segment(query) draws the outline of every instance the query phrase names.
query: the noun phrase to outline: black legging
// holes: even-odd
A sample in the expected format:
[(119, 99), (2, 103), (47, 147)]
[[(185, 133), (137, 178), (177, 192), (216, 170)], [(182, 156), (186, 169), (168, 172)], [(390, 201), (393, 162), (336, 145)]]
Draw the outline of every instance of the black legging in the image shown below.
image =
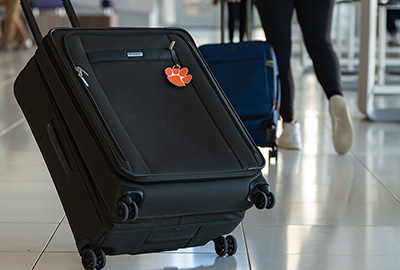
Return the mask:
[(236, 3), (228, 2), (228, 7), (229, 13), (228, 20), (229, 32), (229, 36), (230, 42), (233, 42), (236, 21), (239, 21), (239, 37), (240, 41), (243, 41), (244, 35), (246, 31), (246, 20), (247, 16), (246, 7), (246, 1), (248, 0), (241, 0), (241, 2), (240, 3)]
[(397, 31), (396, 20), (400, 19), (400, 10), (387, 10), (387, 28), (388, 32), (393, 35), (397, 34)]
[(330, 37), (332, 16), (334, 0), (253, 0), (259, 11), (259, 13), (268, 42), (273, 46), (276, 54), (281, 81), (281, 108), (280, 113), (284, 122), (289, 122), (293, 121), (294, 113), (293, 105), (294, 93), (294, 86), (292, 74), (290, 66), (291, 44), (291, 26), (293, 11), (295, 9), (300, 26), (302, 30), (303, 38), (308, 52), (313, 62), (315, 72), (318, 80), (322, 86), (328, 98), (337, 94), (342, 96), (342, 89), (340, 79), (340, 69), (337, 57), (333, 50)]

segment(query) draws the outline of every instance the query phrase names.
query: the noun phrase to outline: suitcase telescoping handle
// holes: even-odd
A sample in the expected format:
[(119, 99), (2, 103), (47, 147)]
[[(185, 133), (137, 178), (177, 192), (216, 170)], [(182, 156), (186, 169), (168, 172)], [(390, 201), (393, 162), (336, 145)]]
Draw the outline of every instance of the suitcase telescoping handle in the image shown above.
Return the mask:
[(42, 35), (39, 28), (36, 20), (33, 14), (32, 9), (28, 1), (29, 0), (21, 0), (20, 3), (25, 16), (32, 33), (35, 41), (38, 46), (41, 43), (42, 39)]
[[(43, 38), (40, 30), (36, 20), (33, 14), (32, 9), (28, 1), (29, 0), (20, 0), (21, 6), (27, 21), (32, 33), (35, 40), (36, 44), (40, 44)], [(64, 7), (66, 11), (71, 24), (74, 27), (80, 27), (80, 24), (77, 16), (70, 0), (62, 0)]]
[(70, 0), (62, 0), (64, 7), (67, 13), (69, 19), (72, 26), (72, 27), (76, 28), (77, 27), (81, 27), (79, 20), (74, 9)]

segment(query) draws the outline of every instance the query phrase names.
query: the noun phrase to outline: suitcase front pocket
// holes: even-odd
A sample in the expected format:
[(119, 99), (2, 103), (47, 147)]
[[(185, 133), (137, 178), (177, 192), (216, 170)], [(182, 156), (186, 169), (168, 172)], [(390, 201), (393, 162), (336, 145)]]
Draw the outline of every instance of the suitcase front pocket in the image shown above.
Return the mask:
[[(264, 162), (257, 150), (248, 139), (247, 135), (233, 114), (230, 106), (202, 64), (202, 60), (195, 47), (177, 34), (165, 34), (165, 32), (124, 34), (120, 33), (87, 32), (83, 29), (82, 34), (78, 32), (69, 33), (63, 37), (65, 56), (75, 70), (75, 78), (80, 79), (81, 86), (73, 94), (86, 109), (85, 114), (93, 125), (95, 135), (103, 149), (111, 149), (114, 155), (104, 152), (115, 167), (115, 156), (122, 157), (115, 168), (133, 181), (168, 181), (177, 177), (182, 181), (203, 178), (201, 175), (213, 175), (217, 178), (230, 174), (247, 173), (262, 166)], [(169, 78), (178, 74), (185, 85), (176, 84), (176, 78)]]
[[(184, 88), (172, 85), (164, 72), (165, 68), (173, 65), (172, 60), (105, 62), (94, 63), (91, 67), (104, 93), (123, 127), (122, 129), (111, 129), (120, 144), (122, 132), (126, 132), (145, 162), (152, 174), (179, 173), (196, 173), (206, 171), (219, 172), (243, 169), (235, 157), (193, 86), (189, 84)], [(125, 155), (129, 156), (129, 148), (124, 148)], [(108, 116), (103, 113), (104, 117)]]

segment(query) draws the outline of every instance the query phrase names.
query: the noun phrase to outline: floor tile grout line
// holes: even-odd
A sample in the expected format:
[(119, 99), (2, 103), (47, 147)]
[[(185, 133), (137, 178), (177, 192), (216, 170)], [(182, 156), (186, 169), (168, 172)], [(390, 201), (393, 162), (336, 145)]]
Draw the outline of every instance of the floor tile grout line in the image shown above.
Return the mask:
[(372, 170), (367, 167), (367, 166), (357, 155), (353, 154), (353, 155), (358, 161), (373, 177), (392, 197), (399, 203), (400, 203), (400, 198), (399, 198), (392, 192), (390, 190), (378, 177)]
[(251, 262), (250, 257), (247, 241), (245, 232), (244, 227), (244, 223), (243, 221), (241, 222), (242, 226), (242, 230), (244, 243), (246, 251), (247, 258), (249, 267), (250, 270), (252, 270)]
[(44, 253), (48, 247), (51, 241), (54, 237), (55, 233), (57, 232), (64, 220), (66, 216), (64, 213), (61, 219), (54, 230), (53, 231), (50, 236), (39, 255), (35, 261), (31, 269), (32, 270), (34, 270)]
[[(336, 227), (345, 228), (395, 228), (400, 227), (400, 225), (394, 224), (390, 225), (377, 225), (371, 224), (373, 225), (363, 224), (318, 224), (308, 223), (310, 224), (303, 223), (305, 224), (299, 223), (293, 223), (287, 224), (281, 223), (283, 224), (268, 224), (268, 227), (285, 227), (289, 226), (304, 227), (326, 228), (338, 228)], [(267, 226), (265, 224), (257, 223), (248, 223), (245, 225), (248, 225), (254, 227), (263, 227)]]
[(15, 122), (8, 127), (1, 131), (0, 132), (0, 137), (1, 137), (18, 126), (24, 122), (25, 120), (25, 118), (21, 118)]

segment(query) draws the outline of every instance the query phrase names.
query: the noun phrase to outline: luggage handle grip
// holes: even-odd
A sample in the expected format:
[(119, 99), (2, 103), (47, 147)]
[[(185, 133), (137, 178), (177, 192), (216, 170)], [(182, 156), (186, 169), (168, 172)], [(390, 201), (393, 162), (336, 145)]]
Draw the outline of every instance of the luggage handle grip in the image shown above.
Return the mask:
[(73, 172), (72, 169), (63, 149), (62, 148), (59, 140), (52, 122), (51, 122), (47, 125), (46, 130), (47, 134), (51, 145), (54, 151), (67, 178), (69, 178)]
[[(20, 3), (25, 16), (33, 36), (36, 43), (38, 45), (40, 44), (43, 38), (39, 27), (35, 18), (33, 14), (32, 9), (28, 1), (29, 0), (20, 0)], [(70, 0), (62, 0), (64, 7), (66, 11), (71, 24), (74, 27), (80, 27), (80, 24), (77, 16)]]

